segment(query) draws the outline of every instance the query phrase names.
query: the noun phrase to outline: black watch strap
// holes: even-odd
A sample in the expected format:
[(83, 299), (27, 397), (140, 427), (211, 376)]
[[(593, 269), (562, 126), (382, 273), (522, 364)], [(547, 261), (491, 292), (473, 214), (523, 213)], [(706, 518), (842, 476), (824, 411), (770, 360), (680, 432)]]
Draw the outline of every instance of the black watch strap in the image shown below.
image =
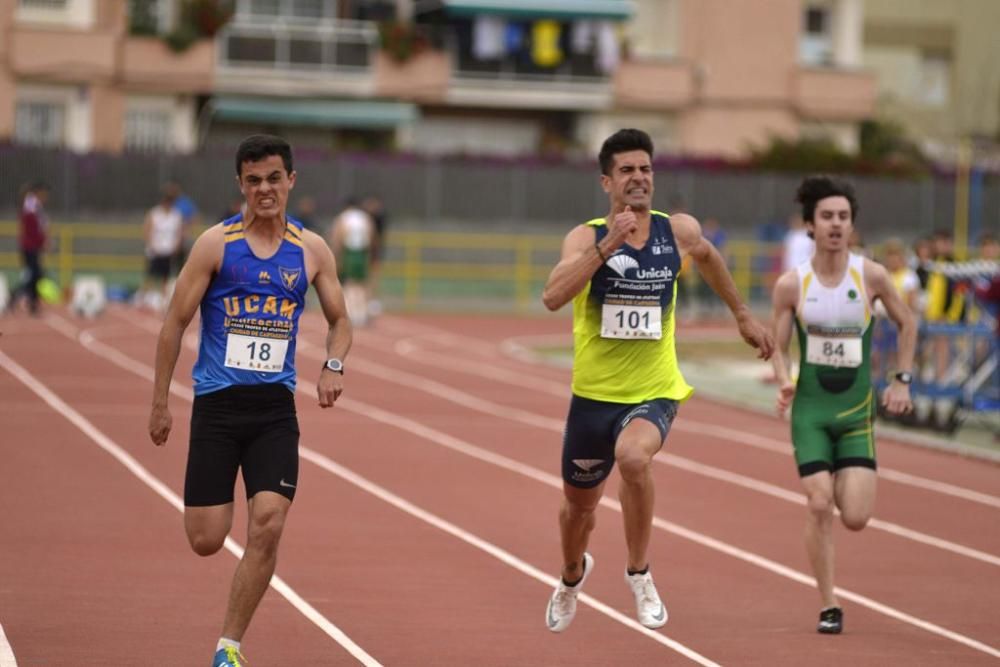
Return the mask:
[(898, 381), (903, 384), (908, 385), (912, 383), (913, 378), (911, 372), (902, 371), (896, 373), (894, 377)]

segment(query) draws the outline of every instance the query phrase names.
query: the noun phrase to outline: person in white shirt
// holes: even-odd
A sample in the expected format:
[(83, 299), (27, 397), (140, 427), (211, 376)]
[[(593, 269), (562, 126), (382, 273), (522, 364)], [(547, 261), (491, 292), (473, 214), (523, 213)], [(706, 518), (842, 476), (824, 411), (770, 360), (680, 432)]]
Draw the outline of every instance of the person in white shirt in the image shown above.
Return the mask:
[(147, 212), (144, 224), (145, 252), (147, 260), (147, 270), (139, 301), (159, 311), (166, 304), (169, 278), (173, 261), (182, 244), (184, 219), (181, 213), (176, 206), (177, 191), (174, 187), (168, 186), (163, 189), (160, 202)]
[(808, 232), (802, 219), (799, 215), (795, 215), (789, 219), (789, 229), (784, 239), (784, 245), (782, 267), (782, 273), (789, 271), (812, 258), (815, 250), (815, 242)]

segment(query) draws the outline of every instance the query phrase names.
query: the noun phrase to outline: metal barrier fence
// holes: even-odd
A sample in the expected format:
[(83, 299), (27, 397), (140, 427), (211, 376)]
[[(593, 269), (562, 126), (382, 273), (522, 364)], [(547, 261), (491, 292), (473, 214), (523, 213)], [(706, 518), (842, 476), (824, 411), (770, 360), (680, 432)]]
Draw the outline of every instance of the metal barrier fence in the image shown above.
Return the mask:
[[(343, 153), (334, 155), (307, 148), (307, 141), (296, 141), (297, 184), (292, 194), (292, 209), (300, 196), (314, 196), (322, 219), (330, 220), (349, 195), (378, 194), (394, 222), (435, 228), (452, 223), (467, 231), (513, 230), (563, 234), (573, 225), (606, 213), (607, 197), (599, 186), (598, 170), (592, 159), (575, 162)], [(88, 154), (0, 145), (0, 211), (13, 212), (19, 186), (40, 178), (52, 185), (51, 215), (67, 220), (119, 220), (145, 211), (158, 201), (160, 188), (165, 181), (176, 180), (201, 208), (204, 222), (213, 222), (238, 195), (232, 152), (207, 149), (196, 155)], [(782, 225), (794, 208), (793, 199), (800, 176), (723, 168), (694, 167), (680, 160), (657, 160), (657, 208), (674, 208), (678, 200), (698, 218), (716, 217), (732, 238), (754, 238), (762, 224)], [(912, 180), (851, 176), (861, 205), (857, 228), (869, 242), (894, 234), (908, 239), (941, 227), (951, 228), (955, 210), (954, 178), (945, 176)], [(970, 241), (979, 232), (995, 228), (1000, 215), (1000, 182), (979, 177), (970, 197)]]
[[(477, 308), (527, 310), (541, 309), (540, 292), (559, 255), (562, 237), (553, 235), (443, 232), (399, 232), (388, 234), (385, 260), (381, 267), (381, 297), (392, 305), (408, 308), (431, 305)], [(140, 283), (145, 266), (142, 227), (137, 225), (62, 224), (54, 227), (51, 251), (45, 257), (45, 266), (50, 276), (65, 289), (78, 274), (100, 274), (109, 283), (133, 289)], [(751, 242), (730, 242), (725, 249), (733, 276), (744, 298), (757, 302), (769, 299), (771, 286), (780, 269), (781, 246)], [(16, 248), (16, 224), (0, 222), (0, 271), (17, 272), (20, 260)]]

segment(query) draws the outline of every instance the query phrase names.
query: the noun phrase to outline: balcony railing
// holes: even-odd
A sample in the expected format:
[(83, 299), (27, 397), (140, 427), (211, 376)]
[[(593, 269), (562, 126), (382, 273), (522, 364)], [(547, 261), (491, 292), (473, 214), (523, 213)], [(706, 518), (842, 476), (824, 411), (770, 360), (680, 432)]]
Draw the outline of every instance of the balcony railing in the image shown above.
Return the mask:
[(270, 69), (325, 72), (334, 71), (366, 71), (371, 67), (378, 44), (377, 28), (373, 22), (323, 20), (311, 25), (280, 20), (265, 23), (258, 21), (238, 19), (226, 26), (219, 35), (219, 67)]
[(498, 57), (486, 59), (476, 57), (467, 31), (452, 29), (436, 36), (452, 56), (454, 78), (462, 80), (497, 81), (517, 82), (525, 84), (537, 83), (544, 84), (548, 83), (592, 85), (608, 83), (613, 75), (601, 71), (598, 66), (596, 50), (583, 53), (566, 53), (562, 62), (552, 67), (541, 67), (535, 64), (526, 52), (507, 53)]

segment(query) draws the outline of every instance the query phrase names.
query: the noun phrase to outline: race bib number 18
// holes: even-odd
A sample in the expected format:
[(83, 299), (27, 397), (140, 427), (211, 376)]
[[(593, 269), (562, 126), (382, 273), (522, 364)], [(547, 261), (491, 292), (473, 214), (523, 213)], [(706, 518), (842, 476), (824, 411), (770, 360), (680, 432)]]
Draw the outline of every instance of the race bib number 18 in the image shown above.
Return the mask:
[(288, 340), (265, 338), (234, 334), (228, 334), (227, 340), (225, 366), (239, 369), (270, 373), (280, 372), (283, 368), (288, 346)]
[(858, 337), (826, 337), (813, 334), (809, 334), (807, 338), (806, 361), (813, 364), (836, 367), (858, 368), (862, 362), (862, 339)]
[(659, 340), (662, 336), (661, 310), (659, 306), (635, 306), (604, 304), (602, 308), (602, 320), (601, 337), (605, 338), (628, 339), (648, 339)]

